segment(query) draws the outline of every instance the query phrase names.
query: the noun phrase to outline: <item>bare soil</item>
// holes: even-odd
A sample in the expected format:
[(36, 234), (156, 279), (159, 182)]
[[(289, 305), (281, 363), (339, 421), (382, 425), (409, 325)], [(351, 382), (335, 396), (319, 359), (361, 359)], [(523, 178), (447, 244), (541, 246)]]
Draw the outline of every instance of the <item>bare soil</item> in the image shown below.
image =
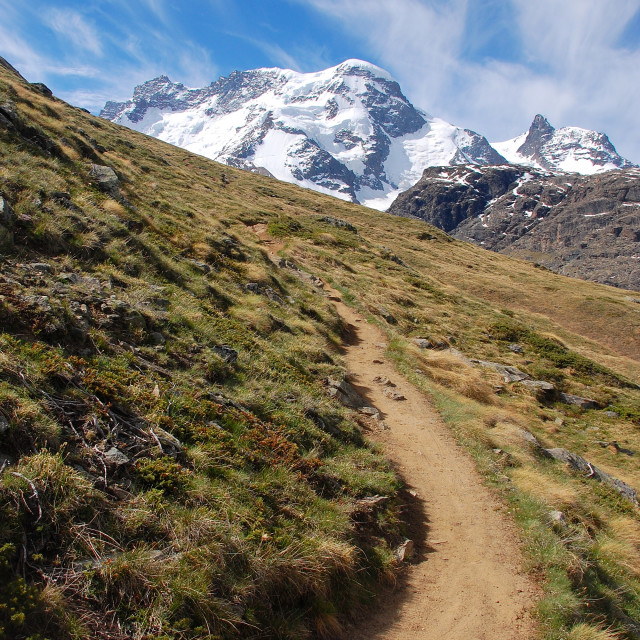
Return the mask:
[[(325, 289), (347, 327), (343, 356), (348, 368), (349, 381), (369, 404), (378, 409), (387, 428), (373, 431), (370, 436), (382, 445), (386, 454), (406, 483), (404, 497), (407, 507), (408, 533), (416, 548), (398, 583), (377, 596), (375, 607), (361, 616), (348, 634), (349, 640), (532, 640), (539, 636), (531, 612), (540, 595), (540, 589), (523, 568), (523, 559), (515, 526), (505, 511), (505, 506), (484, 484), (469, 454), (459, 446), (437, 412), (420, 392), (403, 378), (385, 356), (386, 338), (380, 329), (369, 323), (354, 310), (343, 303), (338, 292), (325, 285)], [(273, 261), (284, 245), (267, 234), (266, 225), (255, 225), (253, 229), (267, 247)], [(397, 401), (388, 396), (390, 390), (405, 398)], [(377, 377), (389, 379), (393, 387), (375, 381)]]
[[(440, 417), (421, 393), (399, 375), (393, 364), (384, 357), (386, 337), (378, 328), (370, 324), (342, 302), (337, 292), (328, 290), (340, 316), (349, 324), (349, 337), (343, 353), (349, 372), (349, 380), (370, 405), (379, 409), (388, 429), (374, 431), (373, 438), (380, 443), (408, 485), (405, 496), (410, 517), (409, 533), (416, 546), (411, 564), (396, 587), (381, 595), (375, 608), (348, 634), (354, 640), (524, 640), (536, 637), (536, 626), (529, 613), (538, 597), (538, 588), (522, 568), (523, 562), (515, 527), (506, 514), (504, 506), (483, 483), (471, 458), (456, 442)], [(373, 380), (377, 377), (387, 378), (397, 386), (390, 387)], [(403, 396), (404, 401), (388, 398), (389, 389)]]

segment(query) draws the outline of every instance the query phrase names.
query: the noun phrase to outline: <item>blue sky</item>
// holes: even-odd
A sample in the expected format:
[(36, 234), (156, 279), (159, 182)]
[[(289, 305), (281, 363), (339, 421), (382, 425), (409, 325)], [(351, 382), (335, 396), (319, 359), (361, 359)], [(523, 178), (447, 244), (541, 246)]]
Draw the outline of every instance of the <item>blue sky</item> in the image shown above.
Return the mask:
[(555, 126), (575, 125), (607, 132), (621, 154), (640, 163), (640, 0), (22, 0), (0, 0), (0, 52), (31, 81), (43, 81), (61, 98), (97, 112), (107, 99), (127, 100), (135, 85), (164, 73), (190, 86), (202, 86), (236, 69), (277, 66), (309, 72), (335, 65), (348, 58), (362, 58), (389, 70), (415, 105), (451, 122), (481, 132), (491, 140), (507, 139), (525, 131), (536, 112), (544, 113)]

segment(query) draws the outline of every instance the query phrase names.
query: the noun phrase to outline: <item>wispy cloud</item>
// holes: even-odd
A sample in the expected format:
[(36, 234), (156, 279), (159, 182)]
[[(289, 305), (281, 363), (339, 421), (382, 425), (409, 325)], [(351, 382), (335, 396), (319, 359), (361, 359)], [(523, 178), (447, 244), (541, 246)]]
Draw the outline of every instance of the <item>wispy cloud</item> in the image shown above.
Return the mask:
[[(493, 139), (509, 138), (525, 129), (536, 112), (545, 113), (556, 126), (572, 124), (606, 131), (622, 152), (640, 161), (640, 130), (638, 126), (637, 105), (640, 100), (640, 85), (637, 81), (640, 58), (640, 51), (617, 46), (626, 27), (640, 7), (637, 0), (501, 0), (499, 13), (495, 0), (393, 0), (296, 0), (335, 20), (349, 35), (365, 45), (375, 62), (389, 69), (416, 104), (456, 123), (473, 128)], [(516, 49), (508, 59), (499, 55), (499, 43), (507, 41)], [(497, 44), (495, 57), (487, 54), (487, 43), (491, 39)], [(482, 50), (482, 56), (470, 57), (468, 52)]]
[(90, 52), (98, 56), (102, 56), (102, 45), (96, 29), (79, 13), (70, 9), (52, 9), (45, 14), (45, 20), (49, 27), (61, 36), (69, 41), (79, 48)]

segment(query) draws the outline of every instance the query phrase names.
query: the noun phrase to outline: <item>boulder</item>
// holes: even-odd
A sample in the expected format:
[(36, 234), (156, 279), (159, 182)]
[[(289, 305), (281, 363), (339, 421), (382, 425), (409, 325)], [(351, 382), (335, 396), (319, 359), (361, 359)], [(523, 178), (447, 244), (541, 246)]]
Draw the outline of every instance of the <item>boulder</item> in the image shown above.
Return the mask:
[(349, 382), (345, 380), (339, 381), (333, 378), (329, 377), (327, 381), (329, 395), (345, 406), (354, 409), (358, 409), (367, 406), (366, 402)]
[(522, 354), (524, 352), (524, 348), (520, 345), (515, 343), (508, 345), (508, 349), (513, 352), (518, 354)]
[(584, 474), (601, 482), (610, 486), (626, 499), (633, 503), (634, 505), (639, 506), (636, 490), (624, 482), (604, 472), (590, 463), (582, 457), (563, 448), (554, 448), (550, 449), (543, 449), (543, 452), (550, 457), (565, 463), (571, 468), (576, 471)]
[(117, 467), (129, 463), (130, 460), (129, 457), (115, 447), (113, 447), (104, 453), (104, 459), (106, 464), (112, 465)]
[(6, 226), (10, 226), (15, 220), (15, 214), (13, 209), (6, 199), (0, 195), (0, 224)]
[(583, 410), (594, 409), (598, 407), (598, 404), (593, 400), (574, 395), (564, 393), (560, 392), (559, 397), (560, 401), (564, 403), (576, 406)]
[(412, 341), (418, 348), (423, 349), (430, 349), (434, 347), (434, 346), (428, 339), (422, 338), (413, 338)]
[(31, 88), (38, 93), (44, 96), (49, 98), (53, 97), (53, 93), (44, 83), (38, 82), (30, 83)]
[(521, 382), (525, 380), (530, 380), (530, 376), (527, 374), (512, 366), (488, 361), (484, 361), (473, 359), (471, 362), (485, 368), (493, 369), (503, 376), (504, 381), (507, 383)]
[(119, 186), (119, 180), (113, 168), (107, 166), (92, 164), (89, 175), (95, 182), (99, 189), (116, 200), (120, 200), (121, 196)]
[(227, 345), (214, 345), (212, 348), (213, 351), (226, 362), (230, 364), (236, 364), (238, 357), (238, 352), (234, 349)]
[(556, 394), (555, 386), (551, 383), (545, 381), (533, 380), (521, 380), (520, 384), (533, 391), (537, 399), (541, 401), (550, 401), (554, 399)]

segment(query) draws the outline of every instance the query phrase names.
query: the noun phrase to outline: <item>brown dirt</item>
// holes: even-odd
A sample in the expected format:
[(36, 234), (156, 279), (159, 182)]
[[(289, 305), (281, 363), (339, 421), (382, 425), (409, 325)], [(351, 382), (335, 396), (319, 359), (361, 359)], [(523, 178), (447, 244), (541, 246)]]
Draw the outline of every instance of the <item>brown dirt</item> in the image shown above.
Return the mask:
[[(539, 595), (539, 589), (526, 573), (514, 524), (504, 512), (505, 507), (485, 486), (471, 458), (456, 442), (439, 415), (420, 392), (400, 376), (392, 363), (385, 358), (386, 338), (383, 333), (342, 302), (338, 292), (325, 285), (326, 291), (348, 328), (343, 354), (349, 373), (349, 380), (370, 405), (378, 408), (388, 429), (375, 431), (371, 436), (384, 447), (385, 454), (394, 464), (407, 486), (404, 496), (407, 507), (408, 532), (415, 545), (413, 558), (396, 586), (379, 595), (373, 612), (369, 610), (348, 633), (350, 640), (531, 640), (539, 635), (530, 613)], [(268, 247), (270, 257), (275, 261), (284, 244), (269, 236), (264, 225), (256, 225), (251, 228)], [(383, 393), (390, 388), (373, 381), (378, 376), (387, 378), (396, 385), (392, 389), (403, 396), (404, 400), (393, 400)]]
[[(381, 595), (374, 614), (361, 621), (349, 635), (354, 640), (523, 640), (535, 637), (536, 627), (529, 613), (538, 594), (537, 587), (522, 569), (522, 558), (514, 525), (504, 513), (504, 506), (484, 485), (469, 455), (458, 446), (440, 417), (421, 393), (400, 376), (394, 366), (384, 357), (385, 337), (378, 328), (368, 323), (342, 302), (336, 291), (328, 291), (340, 315), (350, 326), (350, 337), (344, 351), (350, 381), (368, 402), (379, 410), (389, 429), (373, 433), (408, 485), (406, 496), (410, 519), (410, 534), (416, 546), (413, 562), (396, 588)], [(393, 389), (407, 400), (392, 400), (384, 394), (385, 386), (373, 381), (376, 376), (385, 377), (397, 385)]]

